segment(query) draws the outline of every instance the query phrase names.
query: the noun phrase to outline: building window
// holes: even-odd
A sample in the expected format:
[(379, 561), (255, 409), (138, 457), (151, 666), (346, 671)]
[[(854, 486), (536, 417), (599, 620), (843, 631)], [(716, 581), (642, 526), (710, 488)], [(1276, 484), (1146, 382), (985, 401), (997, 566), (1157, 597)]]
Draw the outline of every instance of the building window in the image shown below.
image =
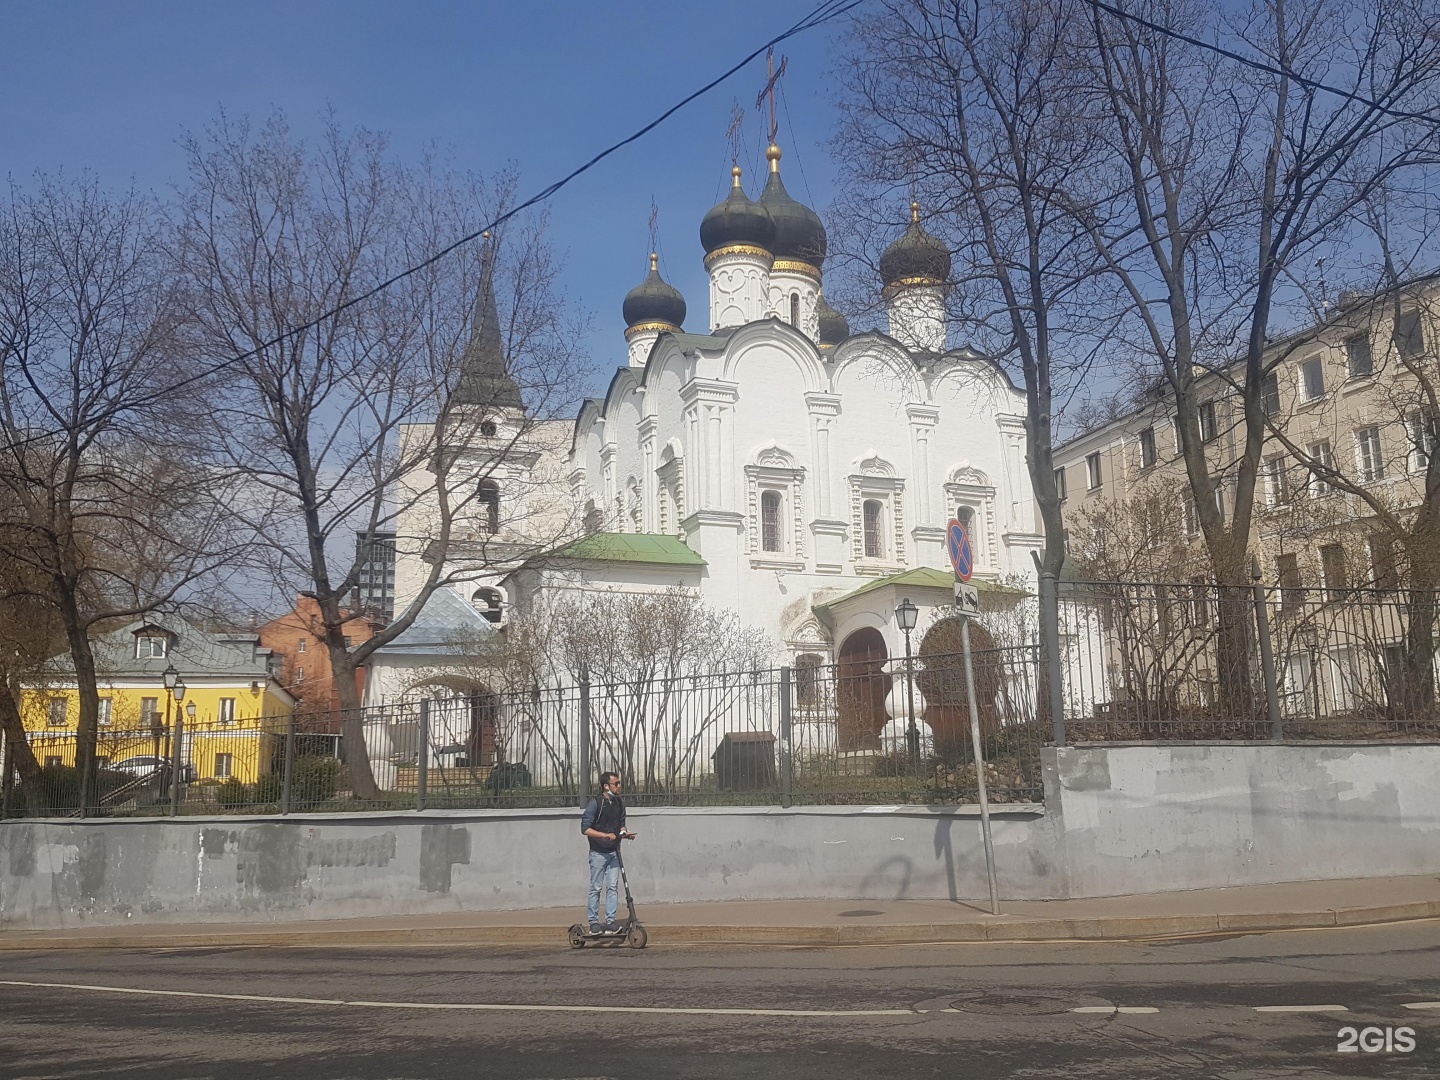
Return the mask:
[(1341, 544), (1328, 544), (1320, 547), (1319, 552), (1321, 559), (1322, 583), (1328, 600), (1341, 600), (1348, 592), (1349, 587), (1344, 548)]
[(799, 329), (800, 315), (800, 298), (798, 293), (792, 293), (790, 297), (790, 325), (795, 328)]
[(342, 639), (344, 647), (348, 649), (352, 647), (352, 637), (349, 635), (343, 635)]
[(222, 723), (233, 723), (236, 718), (236, 698), (219, 698), (218, 720)]
[(63, 766), (64, 762), (62, 756), (48, 755), (45, 758), (45, 768), (58, 768)]
[(1373, 372), (1373, 359), (1369, 337), (1363, 334), (1354, 336), (1346, 340), (1345, 345), (1348, 372), (1351, 379), (1369, 377)]
[(760, 502), (761, 530), (761, 549), (765, 552), (783, 552), (781, 523), (782, 497), (778, 491), (767, 490), (761, 493)]
[(865, 557), (878, 559), (884, 557), (883, 532), (883, 504), (877, 500), (866, 500), (862, 506), (863, 526), (863, 548)]
[(1300, 606), (1305, 601), (1305, 591), (1296, 554), (1290, 553), (1277, 556), (1276, 564), (1278, 584), (1282, 591), (1281, 604), (1282, 610), (1292, 610)]
[(1411, 413), (1407, 420), (1407, 431), (1409, 446), (1409, 469), (1413, 472), (1421, 472), (1426, 470), (1440, 440), (1437, 436), (1437, 426), (1432, 418), (1419, 411)]
[(229, 753), (217, 753), (215, 756), (214, 773), (215, 778), (225, 779), (233, 776), (233, 755)]
[(140, 659), (151, 659), (166, 658), (168, 650), (168, 643), (166, 638), (162, 636), (139, 636), (136, 640), (136, 647), (135, 658)]
[(1278, 415), (1280, 411), (1280, 395), (1278, 374), (1273, 371), (1262, 378), (1262, 400), (1264, 412), (1267, 417), (1272, 417)]
[(1092, 491), (1099, 489), (1102, 483), (1101, 460), (1100, 452), (1090, 454), (1086, 458), (1087, 482), (1088, 489)]
[(1324, 497), (1335, 493), (1335, 489), (1325, 477), (1333, 471), (1333, 454), (1329, 440), (1322, 440), (1307, 446), (1307, 454), (1313, 461), (1309, 490), (1312, 497)]
[(1066, 499), (1067, 495), (1066, 486), (1066, 470), (1062, 467), (1054, 469), (1054, 477), (1057, 496), (1058, 501), (1063, 503)]
[(821, 671), (824, 661), (822, 656), (812, 653), (805, 653), (796, 658), (795, 669), (796, 703), (800, 710), (812, 711), (821, 707), (823, 700), (821, 689)]
[(1226, 519), (1226, 515), (1223, 481), (1217, 478), (1212, 478), (1214, 497), (1214, 502), (1220, 523), (1223, 525)]
[(305, 670), (303, 666), (299, 666), (297, 670), (295, 681), (297, 683), (303, 682), (305, 678)]
[(303, 638), (299, 638), (297, 644), (297, 653), (304, 654), (307, 650), (307, 639)]
[(141, 701), (141, 723), (152, 727), (160, 722), (159, 701), (158, 697), (143, 697)]
[(68, 698), (55, 697), (48, 701), (48, 722), (50, 726), (66, 726), (68, 715)]
[(1200, 534), (1199, 517), (1196, 502), (1192, 495), (1188, 494), (1182, 495), (1182, 507), (1186, 534), (1192, 538)]
[(1322, 361), (1318, 358), (1313, 358), (1303, 362), (1301, 366), (1302, 390), (1306, 401), (1313, 401), (1322, 398), (1325, 394), (1325, 387)]
[(480, 428), (480, 434), (484, 437), (494, 437), (497, 433), (497, 426), (494, 421), (490, 420), (481, 421)]
[(480, 482), (477, 497), (480, 507), (480, 514), (484, 528), (490, 533), (495, 533), (499, 531), (500, 496), (498, 484), (492, 480), (487, 479)]
[(1153, 426), (1143, 429), (1139, 434), (1141, 468), (1150, 468), (1157, 462), (1157, 456), (1155, 435)]
[(1410, 359), (1420, 356), (1424, 349), (1424, 343), (1419, 314), (1415, 312), (1399, 315), (1395, 324), (1393, 338), (1398, 355), (1403, 358)]
[(1199, 406), (1198, 415), (1201, 440), (1205, 444), (1214, 441), (1218, 433), (1216, 418), (1216, 407), (1214, 401), (1206, 401)]
[(497, 590), (489, 588), (482, 588), (475, 591), (472, 597), (472, 603), (487, 621), (493, 624), (497, 624), (501, 621), (502, 609), (502, 599), (500, 594)]
[(1290, 501), (1290, 494), (1288, 488), (1288, 479), (1287, 462), (1284, 455), (1274, 455), (1267, 458), (1265, 462), (1266, 496), (1268, 506), (1275, 507), (1287, 505)]
[(1375, 425), (1356, 430), (1356, 461), (1358, 477), (1364, 483), (1377, 482), (1383, 478), (1383, 466), (1379, 430)]
[(98, 723), (103, 726), (111, 724), (113, 717), (113, 699), (109, 697), (101, 697), (99, 701)]
[(1369, 536), (1368, 541), (1372, 580), (1375, 588), (1381, 590), (1393, 590), (1399, 588), (1399, 575), (1395, 544), (1393, 538), (1385, 534), (1376, 533)]

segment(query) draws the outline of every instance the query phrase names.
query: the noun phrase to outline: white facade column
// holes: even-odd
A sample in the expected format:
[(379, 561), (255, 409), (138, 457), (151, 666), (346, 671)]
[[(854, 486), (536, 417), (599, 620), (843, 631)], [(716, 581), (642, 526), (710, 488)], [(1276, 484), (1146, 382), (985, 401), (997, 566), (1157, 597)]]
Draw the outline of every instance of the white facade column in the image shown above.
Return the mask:
[(681, 392), (692, 437), (692, 444), (698, 452), (699, 460), (685, 470), (691, 478), (696, 501), (686, 509), (717, 510), (736, 507), (733, 470), (727, 467), (733, 460), (733, 407), (738, 398), (738, 389), (734, 384), (709, 379), (694, 379), (683, 387)]
[(600, 453), (602, 468), (604, 500), (604, 512), (607, 529), (614, 528), (620, 515), (617, 481), (615, 472), (616, 444), (612, 442), (602, 446)]
[(916, 524), (922, 526), (942, 524), (934, 514), (935, 503), (929, 457), (929, 438), (939, 419), (939, 409), (934, 406), (912, 404), (906, 407), (910, 426), (912, 461), (911, 471), (916, 487), (913, 502)]
[(642, 417), (638, 427), (642, 464), (642, 474), (639, 478), (641, 486), (641, 531), (650, 532), (657, 531), (658, 512), (657, 497), (658, 482), (656, 477), (655, 442), (659, 419), (652, 414)]

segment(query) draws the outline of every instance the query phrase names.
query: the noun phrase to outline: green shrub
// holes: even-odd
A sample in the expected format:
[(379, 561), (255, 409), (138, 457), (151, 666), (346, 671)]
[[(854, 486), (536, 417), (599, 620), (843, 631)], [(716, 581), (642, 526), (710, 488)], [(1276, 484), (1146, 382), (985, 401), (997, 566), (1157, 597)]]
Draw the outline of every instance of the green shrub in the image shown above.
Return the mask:
[(533, 786), (530, 772), (524, 763), (498, 763), (493, 769), (487, 781), (487, 787), (493, 793), (520, 788), (527, 788)]
[[(339, 786), (340, 762), (332, 756), (297, 756), (292, 763), (291, 778), (292, 804), (304, 803), (309, 804), (325, 802), (334, 798)], [(283, 774), (277, 778), (283, 784)]]
[(233, 777), (225, 780), (215, 788), (215, 800), (219, 805), (232, 808), (247, 805), (255, 800), (254, 786), (246, 784)]
[(283, 791), (283, 775), (273, 772), (262, 776), (254, 787), (254, 800), (259, 803), (271, 803), (278, 804), (282, 801)]
[[(42, 767), (38, 778), (39, 802), (45, 809), (68, 810), (79, 808), (79, 773), (73, 766), (52, 765)], [(136, 778), (127, 772), (100, 768), (95, 773), (98, 794), (102, 799), (123, 785), (133, 782)], [(22, 807), (26, 803), (29, 793), (24, 783), (18, 785), (12, 800), (13, 805)]]

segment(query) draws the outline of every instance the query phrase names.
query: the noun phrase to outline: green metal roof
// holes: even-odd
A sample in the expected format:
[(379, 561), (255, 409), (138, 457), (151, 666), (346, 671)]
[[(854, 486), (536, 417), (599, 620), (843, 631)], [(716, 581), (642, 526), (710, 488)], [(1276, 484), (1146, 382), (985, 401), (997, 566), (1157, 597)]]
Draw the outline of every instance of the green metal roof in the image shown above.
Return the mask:
[[(952, 592), (955, 580), (954, 573), (929, 567), (919, 567), (890, 576), (874, 580), (846, 594), (813, 607), (814, 612), (827, 614), (837, 606), (884, 587), (943, 589), (948, 593)], [(973, 578), (971, 582), (981, 594), (1000, 596), (1019, 597), (1026, 595), (1023, 591)]]
[(705, 560), (678, 538), (663, 534), (638, 534), (598, 532), (571, 543), (553, 552), (548, 558), (654, 564), (678, 566), (706, 566)]

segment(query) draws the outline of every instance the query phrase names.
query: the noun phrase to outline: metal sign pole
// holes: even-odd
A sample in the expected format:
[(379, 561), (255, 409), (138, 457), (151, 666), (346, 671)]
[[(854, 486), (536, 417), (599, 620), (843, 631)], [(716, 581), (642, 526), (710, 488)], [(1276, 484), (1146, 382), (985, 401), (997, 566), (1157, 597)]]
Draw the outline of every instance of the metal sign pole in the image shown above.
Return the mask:
[(984, 761), (977, 705), (969, 629), (969, 616), (962, 612), (959, 616), (961, 624), (961, 635), (973, 754), (974, 758), (990, 899), (992, 915), (1000, 915), (992, 835), (984, 768)]

